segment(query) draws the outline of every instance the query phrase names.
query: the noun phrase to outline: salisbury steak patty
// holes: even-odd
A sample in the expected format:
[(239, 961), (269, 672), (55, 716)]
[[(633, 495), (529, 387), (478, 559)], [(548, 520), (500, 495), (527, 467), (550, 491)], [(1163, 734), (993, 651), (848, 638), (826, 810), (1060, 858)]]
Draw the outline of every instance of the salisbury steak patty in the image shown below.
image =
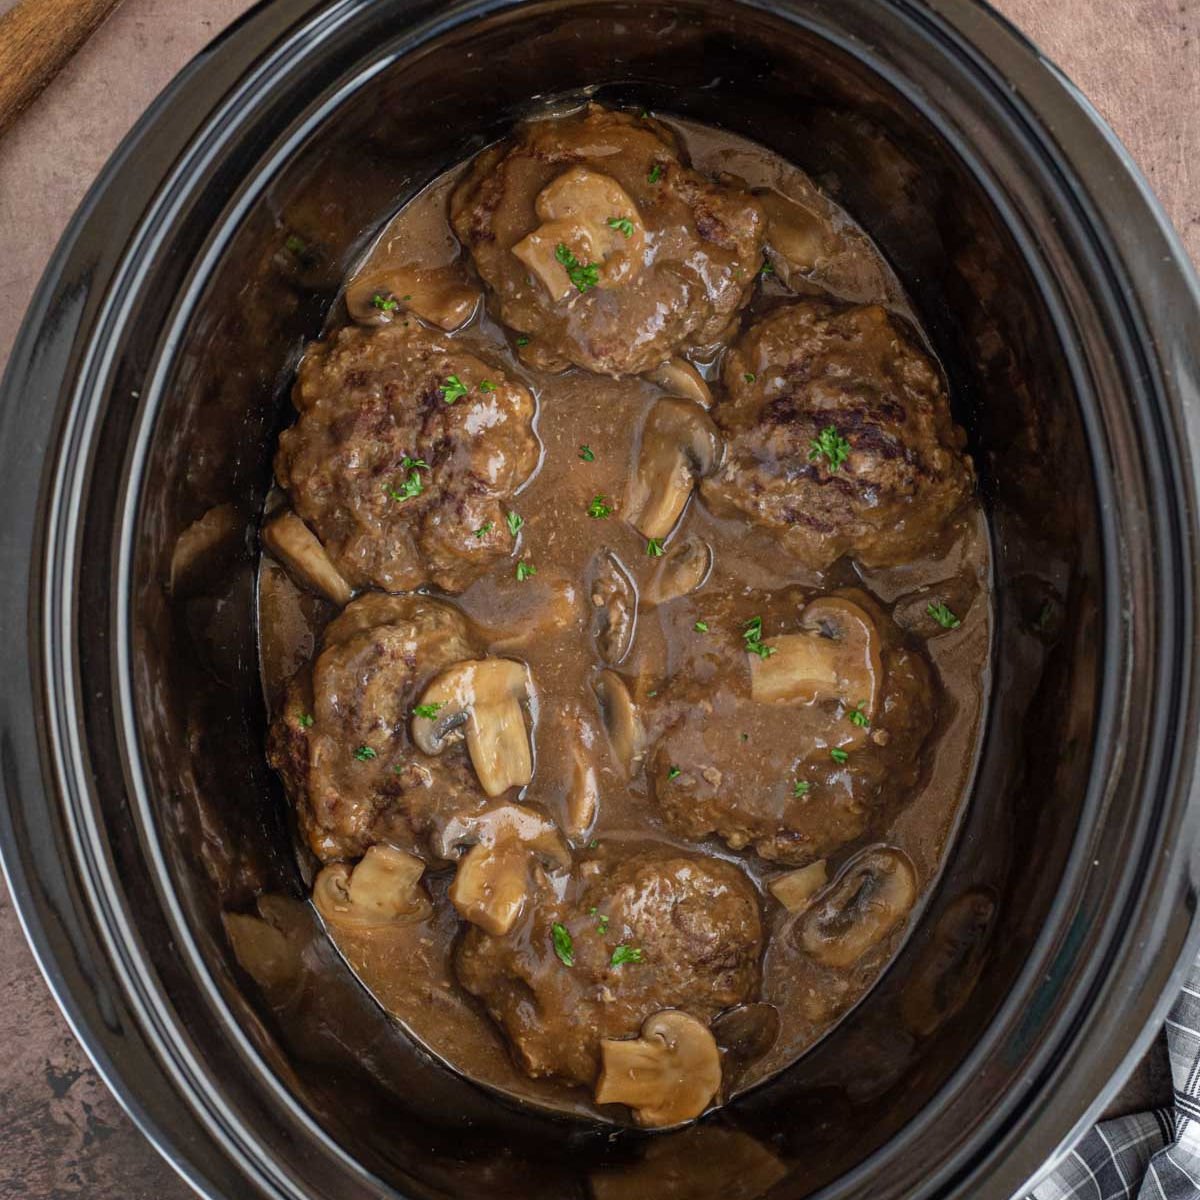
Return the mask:
[(529, 338), (520, 353), (536, 367), (557, 370), (569, 363), (614, 376), (650, 370), (686, 346), (718, 340), (737, 309), (748, 300), (761, 259), (764, 218), (758, 202), (743, 190), (709, 181), (692, 169), (669, 128), (654, 120), (591, 105), (577, 116), (526, 123), (512, 138), (481, 154), (451, 199), (451, 221), (485, 283), (495, 292), (503, 322)]
[(269, 733), (268, 759), (282, 777), (308, 845), (322, 862), (358, 856), (377, 841), (418, 850), (440, 813), (477, 810), (486, 803), (462, 745), (452, 746), (436, 758), (419, 754), (409, 737), (409, 715), (426, 682), (443, 668), (473, 656), (465, 619), (447, 605), (423, 596), (391, 596), (374, 593), (352, 602), (326, 629), (320, 654), (294, 677)]
[(727, 438), (727, 456), (720, 471), (701, 485), (705, 499), (718, 514), (743, 515), (781, 535), (781, 544), (806, 565), (822, 569), (846, 553), (869, 567), (890, 566), (932, 553), (943, 539), (951, 517), (971, 493), (974, 477), (970, 458), (963, 453), (965, 435), (952, 419), (939, 373), (929, 358), (912, 344), (893, 318), (880, 306), (844, 307), (806, 300), (780, 308), (751, 328), (726, 357), (723, 374), (727, 396), (712, 413)]
[(279, 483), (289, 491), (294, 508), (319, 537), (339, 570), (351, 584), (400, 591), (430, 584), (458, 592), (514, 545), (505, 520), (505, 503), (536, 466), (538, 449), (531, 425), (535, 405), (527, 389), (463, 347), (414, 323), (376, 329), (348, 328), (310, 348), (301, 365), (293, 395), (300, 417), (281, 437), (274, 468)]
[(509, 1038), (519, 1065), (531, 1076), (554, 1076), (589, 1086), (597, 1078), (600, 1040), (636, 1035), (647, 1016), (662, 1009), (679, 1008), (706, 1022), (727, 1007), (750, 999), (757, 990), (763, 936), (757, 899), (747, 878), (730, 863), (665, 847), (635, 849), (615, 842), (582, 858), (561, 902), (547, 885), (508, 936), (493, 937), (472, 926), (459, 944), (455, 965), (462, 986), (481, 999)]

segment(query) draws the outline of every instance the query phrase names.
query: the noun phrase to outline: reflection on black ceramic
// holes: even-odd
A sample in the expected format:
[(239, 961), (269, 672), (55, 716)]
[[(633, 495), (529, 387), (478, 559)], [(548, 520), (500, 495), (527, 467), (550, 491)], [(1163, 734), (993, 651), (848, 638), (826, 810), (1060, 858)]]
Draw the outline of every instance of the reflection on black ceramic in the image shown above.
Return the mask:
[[(747, 1174), (780, 1196), (1010, 1196), (1107, 1093), (1119, 1064), (1138, 1048), (1191, 938), (1194, 746), (1193, 481), (1183, 396), (1192, 394), (1200, 323), (1192, 278), (1135, 180), (1069, 92), (994, 16), (963, 0), (946, 0), (935, 14), (876, 0), (758, 6), (709, 0), (658, 5), (550, 0), (520, 5), (281, 0), (259, 9), (178, 85), (106, 176), (52, 267), (14, 354), (0, 412), (6, 564), (0, 599), (15, 661), (0, 703), (4, 854), (15, 896), (65, 1008), (151, 1134), (209, 1194), (588, 1196), (614, 1178), (661, 1182), (660, 1195), (704, 1196), (683, 1169), (673, 1134), (654, 1141), (553, 1121), (488, 1097), (412, 1050), (355, 986), (312, 996), (311, 1025), (288, 1023), (234, 958), (221, 914), (251, 911), (255, 893), (299, 896), (284, 809), (262, 762), (263, 719), (253, 639), (253, 523), (270, 481), (269, 456), (298, 347), (319, 329), (337, 281), (388, 209), (448, 162), (482, 147), (538, 96), (595, 88), (600, 99), (672, 111), (752, 136), (801, 165), (875, 237), (911, 296), (951, 381), (997, 531), (994, 705), (975, 793), (946, 873), (910, 943), (865, 1004), (795, 1067), (725, 1110), (715, 1127), (747, 1153)], [(986, 949), (961, 948), (944, 919), (985, 895), (996, 911), (971, 923)], [(904, 996), (929, 970), (950, 972), (915, 1021)], [(307, 107), (358, 65), (379, 64), (326, 111)], [(208, 515), (209, 523), (171, 568), (181, 534)], [(272, 58), (264, 51), (310, 17), (315, 22)], [(959, 39), (970, 33), (1009, 88)], [(203, 126), (204, 154), (184, 152)], [(254, 82), (227, 94), (254, 63)]]

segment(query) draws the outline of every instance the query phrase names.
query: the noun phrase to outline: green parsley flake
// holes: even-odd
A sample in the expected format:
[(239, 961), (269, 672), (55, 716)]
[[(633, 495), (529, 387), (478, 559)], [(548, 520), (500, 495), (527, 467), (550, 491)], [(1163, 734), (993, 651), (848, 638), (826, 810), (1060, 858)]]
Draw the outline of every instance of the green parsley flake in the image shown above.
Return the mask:
[(515, 575), (518, 582), (523, 582), (537, 573), (535, 566), (525, 561), (522, 561), (517, 563)]
[(833, 425), (823, 428), (815, 439), (810, 440), (809, 461), (824, 457), (831, 471), (837, 471), (847, 459), (850, 451), (850, 443), (839, 435)]
[(297, 724), (302, 729), (306, 729), (311, 728), (314, 723), (314, 719), (311, 713), (300, 713), (297, 717)]
[(377, 752), (369, 746), (364, 744), (358, 747), (354, 752), (355, 759), (361, 762), (371, 761), (377, 757)]
[(705, 633), (709, 632), (709, 626), (705, 621), (701, 620), (695, 622), (693, 627), (696, 632), (701, 633)]
[(772, 263), (769, 261), (765, 261), (760, 269), (760, 274), (765, 277), (774, 274), (774, 269)]
[(581, 264), (565, 244), (560, 243), (556, 246), (555, 258), (565, 268), (571, 282), (581, 294), (598, 285), (599, 280), (599, 264)]
[(371, 304), (377, 309), (384, 312), (391, 312), (397, 310), (399, 306), (399, 302), (394, 298), (377, 293), (372, 297)]
[(595, 453), (587, 444), (581, 444), (578, 457), (583, 461), (590, 463), (595, 461)]
[(528, 345), (530, 341), (529, 337), (524, 335), (520, 335), (515, 340), (517, 347), (523, 347)]
[(627, 239), (632, 237), (634, 230), (633, 222), (628, 218), (609, 217), (606, 222), (608, 226), (619, 232)]
[(596, 849), (599, 845), (599, 840), (593, 839), (589, 841), (587, 848), (590, 849)]
[(643, 949), (627, 946), (623, 944), (615, 948), (610, 959), (611, 966), (619, 966), (626, 963), (639, 964), (643, 962)]
[(649, 184), (656, 184), (661, 180), (663, 173), (663, 169), (661, 164), (655, 163), (652, 167), (647, 177)]
[(297, 235), (293, 234), (288, 237), (285, 242), (285, 248), (291, 253), (298, 256), (303, 255), (307, 249), (307, 245), (303, 239)]
[(860, 728), (867, 728), (871, 722), (865, 711), (866, 700), (862, 700), (847, 712), (847, 716), (851, 723)]
[(493, 522), (489, 521), (486, 522), (474, 531), (474, 535), (478, 540), (484, 538), (494, 527)]
[(763, 661), (776, 652), (776, 648), (762, 643), (762, 616), (754, 616), (744, 626), (742, 635), (747, 652), (755, 654)]
[(960, 626), (961, 621), (944, 602), (937, 602), (928, 604), (926, 612), (931, 617), (944, 629), (953, 629)]
[(647, 542), (646, 549), (647, 556), (654, 557), (660, 557), (664, 554), (663, 539), (650, 538)]
[(587, 508), (587, 512), (590, 517), (594, 519), (605, 519), (611, 516), (613, 512), (613, 507), (605, 502), (603, 495), (595, 495)]
[(793, 797), (800, 798), (804, 796), (810, 791), (812, 786), (809, 781), (802, 780), (794, 781), (793, 788)]
[(416, 705), (412, 710), (413, 716), (422, 719), (431, 719), (435, 718), (440, 709), (445, 706), (445, 702), (435, 702), (431, 703)]
[(445, 381), (439, 386), (444, 402), (448, 404), (453, 404), (460, 398), (468, 394), (468, 389), (456, 373), (447, 377)]
[(839, 748), (832, 748), (830, 751), (830, 757), (836, 764), (843, 765), (848, 761), (848, 752)]
[(601, 915), (596, 927), (596, 931), (601, 935), (607, 934), (610, 922), (610, 918), (606, 915)]
[(516, 537), (523, 527), (525, 523), (523, 518), (519, 516), (516, 512), (510, 511), (506, 517), (506, 524), (512, 536)]
[(574, 966), (573, 938), (566, 927), (560, 923), (556, 922), (552, 926), (552, 943), (555, 954), (565, 966), (570, 967)]
[(756, 373), (746, 372), (743, 377), (745, 382), (751, 384), (756, 382)]
[(681, 774), (681, 769), (673, 765), (669, 769), (667, 775), (668, 780), (673, 780)]
[(397, 487), (386, 487), (385, 491), (392, 500), (402, 502), (420, 495), (424, 489), (417, 469), (413, 468), (409, 473), (408, 478)]
[(497, 390), (497, 386), (491, 380), (483, 380), (479, 386), (479, 390), (484, 393), (489, 393)]

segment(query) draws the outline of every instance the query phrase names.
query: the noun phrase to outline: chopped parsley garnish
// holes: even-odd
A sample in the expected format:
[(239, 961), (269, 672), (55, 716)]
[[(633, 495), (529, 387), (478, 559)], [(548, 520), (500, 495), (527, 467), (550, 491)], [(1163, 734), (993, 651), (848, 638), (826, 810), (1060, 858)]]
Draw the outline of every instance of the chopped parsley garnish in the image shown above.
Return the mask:
[(808, 781), (802, 780), (794, 781), (793, 788), (793, 797), (800, 798), (804, 796), (811, 790), (812, 784)]
[(305, 729), (311, 728), (314, 723), (314, 719), (311, 713), (300, 713), (297, 717), (297, 723), (300, 728)]
[(652, 167), (647, 177), (649, 184), (656, 184), (661, 180), (663, 173), (663, 169), (660, 163), (655, 163)]
[(385, 491), (392, 500), (402, 502), (420, 495), (424, 491), (418, 469), (414, 468), (409, 471), (408, 478), (396, 487), (386, 487)]
[(402, 459), (401, 466), (402, 471), (412, 468), (428, 469), (428, 463), (422, 459), (416, 459), (406, 456)]
[(523, 347), (528, 345), (530, 341), (529, 337), (525, 335), (520, 335), (515, 340), (517, 347)]
[(497, 386), (491, 380), (483, 380), (479, 386), (479, 390), (484, 393), (489, 393), (497, 390)]
[(445, 702), (434, 702), (430, 703), (416, 705), (412, 710), (413, 715), (418, 718), (425, 719), (434, 719), (441, 708), (445, 707)]
[(536, 574), (536, 567), (525, 561), (519, 561), (516, 567), (515, 575), (518, 582), (523, 582)]
[(639, 111), (639, 117), (642, 119), (648, 119), (650, 115), (649, 109), (644, 108)]
[(565, 244), (560, 243), (556, 246), (555, 258), (565, 269), (571, 282), (581, 294), (598, 285), (599, 279), (599, 264), (581, 264)]
[(359, 746), (354, 752), (355, 759), (361, 762), (371, 761), (377, 757), (377, 752), (371, 747), (365, 744)]
[(601, 915), (597, 924), (596, 929), (597, 932), (602, 935), (606, 934), (608, 930), (610, 922), (610, 918), (606, 915)]
[(386, 312), (391, 312), (398, 309), (399, 303), (395, 298), (376, 293), (372, 298), (371, 302), (372, 306), (381, 311)]
[(594, 452), (587, 444), (581, 444), (578, 457), (583, 461), (588, 462), (594, 462), (596, 457)]
[(743, 376), (745, 382), (753, 384), (756, 380), (756, 373), (746, 372)]
[(612, 515), (614, 510), (612, 506), (606, 503), (602, 495), (596, 495), (591, 501), (587, 509), (588, 516), (594, 519), (605, 519)]
[(824, 457), (831, 471), (837, 471), (847, 459), (850, 451), (850, 443), (839, 435), (835, 427), (831, 425), (822, 429), (816, 438), (810, 440), (809, 461)]
[(667, 775), (668, 780), (673, 780), (681, 774), (681, 770), (679, 767), (672, 765), (669, 769)]
[(303, 255), (307, 249), (307, 244), (299, 235), (292, 234), (285, 240), (285, 248), (291, 253), (298, 256)]
[(589, 841), (587, 848), (590, 849), (597, 849), (600, 843), (597, 839), (593, 839)]
[(620, 233), (627, 239), (632, 237), (634, 230), (633, 222), (628, 218), (611, 217), (607, 219), (607, 225)]
[(860, 728), (867, 728), (871, 722), (865, 711), (866, 700), (862, 700), (854, 707), (849, 709), (846, 715), (852, 724)]
[(849, 756), (847, 751), (839, 748), (832, 748), (830, 751), (830, 757), (837, 764), (842, 765), (846, 763)]
[(762, 616), (754, 616), (744, 626), (742, 635), (747, 652), (755, 654), (761, 659), (765, 660), (776, 652), (776, 648), (762, 643)]
[(493, 522), (489, 521), (474, 530), (474, 536), (480, 540), (488, 534), (494, 527)]
[(643, 953), (642, 949), (621, 944), (615, 948), (610, 959), (611, 966), (619, 966), (626, 963), (643, 963)]
[(960, 626), (961, 621), (944, 602), (940, 602), (928, 604), (926, 613), (931, 617), (944, 629), (953, 629)]
[(445, 381), (439, 386), (444, 402), (448, 404), (453, 404), (460, 398), (468, 394), (468, 389), (456, 373), (447, 377)]
[(598, 907), (594, 905), (589, 907), (588, 912), (589, 915), (596, 915), (598, 911)]
[(571, 935), (565, 926), (555, 921), (552, 925), (552, 943), (555, 954), (565, 966), (572, 967), (574, 963), (573, 940)]
[(764, 277), (769, 276), (775, 272), (772, 264), (769, 260), (764, 262), (759, 273)]
[(646, 549), (647, 556), (654, 557), (660, 557), (664, 554), (663, 539), (650, 538), (647, 542)]
[(524, 519), (513, 511), (508, 511), (506, 518), (506, 524), (512, 536), (515, 538), (524, 526)]
[(709, 632), (709, 626), (704, 620), (697, 620), (693, 627), (694, 631), (701, 633), (705, 633)]

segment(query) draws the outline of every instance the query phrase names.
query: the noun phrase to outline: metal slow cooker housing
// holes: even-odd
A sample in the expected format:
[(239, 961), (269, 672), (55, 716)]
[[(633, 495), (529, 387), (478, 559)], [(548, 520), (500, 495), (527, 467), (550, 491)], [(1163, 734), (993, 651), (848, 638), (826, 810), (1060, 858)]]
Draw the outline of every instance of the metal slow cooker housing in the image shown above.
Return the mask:
[[(39, 962), (77, 1034), (134, 1119), (199, 1192), (212, 1197), (569, 1196), (1010, 1197), (1093, 1117), (1151, 1038), (1196, 940), (1195, 444), (1200, 306), (1184, 253), (1122, 149), (1072, 88), (994, 13), (968, 0), (663, 0), (468, 0), (276, 0), (255, 10), (183, 71), (113, 157), (58, 248), (21, 333), (0, 395), (1, 615), (14, 661), (0, 700), (1, 841), (8, 881)], [(755, 138), (807, 168), (878, 240), (922, 312), (970, 435), (995, 536), (997, 627), (990, 714), (975, 787), (946, 870), (916, 930), (878, 987), (828, 1038), (788, 1071), (692, 1130), (650, 1138), (551, 1119), (475, 1089), (409, 1046), (315, 939), (304, 954), (326, 966), (282, 1018), (235, 960), (220, 917), (264, 890), (300, 895), (281, 795), (262, 763), (263, 722), (254, 643), (254, 530), (298, 348), (319, 329), (342, 270), (382, 220), (436, 170), (483, 145), (541, 102), (584, 95), (689, 115)], [(180, 536), (214, 511), (223, 534), (182, 557)], [(293, 236), (314, 253), (288, 257)]]

